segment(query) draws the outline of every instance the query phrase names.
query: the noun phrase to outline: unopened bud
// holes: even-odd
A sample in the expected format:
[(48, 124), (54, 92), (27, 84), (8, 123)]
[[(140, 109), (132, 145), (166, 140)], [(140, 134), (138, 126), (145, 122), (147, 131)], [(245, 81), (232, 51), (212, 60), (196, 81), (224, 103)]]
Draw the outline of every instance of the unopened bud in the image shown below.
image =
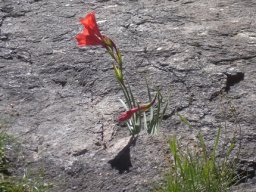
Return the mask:
[(114, 65), (113, 66), (116, 78), (119, 82), (123, 84), (123, 76), (122, 71), (118, 66)]

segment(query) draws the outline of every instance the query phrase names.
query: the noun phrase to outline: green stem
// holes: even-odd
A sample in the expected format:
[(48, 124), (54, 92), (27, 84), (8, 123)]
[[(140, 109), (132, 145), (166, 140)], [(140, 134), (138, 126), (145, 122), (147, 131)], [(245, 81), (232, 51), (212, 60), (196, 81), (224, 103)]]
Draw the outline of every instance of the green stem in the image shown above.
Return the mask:
[(130, 95), (124, 83), (119, 82), (121, 86), (123, 92), (128, 106), (130, 110), (132, 107)]
[[(130, 95), (127, 88), (126, 87), (124, 83), (125, 82), (122, 82), (118, 81), (121, 87), (125, 97), (127, 104), (130, 110), (132, 108)], [(110, 55), (115, 61), (118, 65), (118, 66), (122, 66), (122, 62), (121, 60), (119, 61), (114, 54), (114, 52), (112, 48), (108, 47), (106, 47), (107, 50)], [(117, 50), (115, 47), (115, 51), (117, 55)], [(121, 69), (122, 71), (122, 68)]]

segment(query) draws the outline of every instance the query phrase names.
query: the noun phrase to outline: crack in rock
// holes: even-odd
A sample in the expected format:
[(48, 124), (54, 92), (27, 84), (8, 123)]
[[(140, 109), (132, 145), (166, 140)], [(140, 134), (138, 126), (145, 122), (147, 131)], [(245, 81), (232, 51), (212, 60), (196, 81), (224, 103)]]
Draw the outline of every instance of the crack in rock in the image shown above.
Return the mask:
[(240, 81), (244, 80), (244, 73), (240, 72), (235, 72), (237, 73), (230, 74), (226, 74), (227, 77), (225, 91), (228, 93), (230, 91), (230, 87), (236, 85), (234, 84), (238, 84)]

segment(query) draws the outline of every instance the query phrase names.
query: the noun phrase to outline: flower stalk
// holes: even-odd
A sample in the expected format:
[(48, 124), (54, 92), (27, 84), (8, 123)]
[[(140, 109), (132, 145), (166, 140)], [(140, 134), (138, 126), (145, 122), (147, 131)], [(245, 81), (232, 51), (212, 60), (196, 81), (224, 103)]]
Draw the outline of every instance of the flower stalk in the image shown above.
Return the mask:
[[(122, 90), (125, 98), (125, 102), (121, 100), (121, 102), (127, 110), (119, 115), (118, 120), (120, 122), (125, 122), (130, 131), (133, 136), (139, 133), (141, 129), (142, 125), (142, 118), (144, 118), (144, 126), (149, 134), (155, 133), (159, 127), (168, 104), (167, 102), (162, 111), (161, 108), (163, 104), (162, 97), (160, 91), (157, 92), (153, 100), (151, 100), (151, 94), (147, 83), (147, 89), (148, 93), (149, 103), (140, 105), (138, 103), (135, 99), (132, 91), (128, 83), (124, 77), (123, 68), (123, 64), (122, 55), (120, 51), (115, 44), (110, 38), (106, 36), (101, 34), (95, 18), (95, 13), (93, 12), (86, 15), (85, 18), (80, 19), (80, 23), (84, 26), (84, 30), (76, 36), (77, 41), (79, 46), (97, 46), (99, 45), (106, 49), (107, 53), (112, 57), (115, 62), (113, 65), (114, 75)], [(146, 111), (150, 110), (149, 118), (147, 118)], [(154, 111), (153, 106), (157, 102), (157, 107)]]

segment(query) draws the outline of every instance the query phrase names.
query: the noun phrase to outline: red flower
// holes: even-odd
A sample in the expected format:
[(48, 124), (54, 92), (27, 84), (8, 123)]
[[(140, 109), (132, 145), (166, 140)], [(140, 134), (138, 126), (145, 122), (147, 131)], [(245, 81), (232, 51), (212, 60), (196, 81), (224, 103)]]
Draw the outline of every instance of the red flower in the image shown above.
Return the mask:
[(133, 108), (120, 114), (119, 118), (118, 116), (118, 121), (120, 122), (128, 120), (132, 117), (133, 114), (139, 111), (145, 111), (149, 109), (154, 103), (156, 99), (156, 96), (151, 103), (145, 104), (135, 108)]
[(80, 19), (80, 23), (84, 26), (84, 28), (83, 32), (78, 34), (76, 37), (77, 41), (78, 41), (78, 45), (82, 46), (93, 45), (104, 45), (103, 37), (100, 32), (95, 18), (95, 13), (93, 12), (86, 15), (85, 18)]
[(120, 122), (125, 121), (131, 118), (133, 114), (137, 112), (138, 110), (139, 112), (139, 108), (132, 108), (132, 109), (122, 113), (120, 115), (118, 118), (119, 123)]

